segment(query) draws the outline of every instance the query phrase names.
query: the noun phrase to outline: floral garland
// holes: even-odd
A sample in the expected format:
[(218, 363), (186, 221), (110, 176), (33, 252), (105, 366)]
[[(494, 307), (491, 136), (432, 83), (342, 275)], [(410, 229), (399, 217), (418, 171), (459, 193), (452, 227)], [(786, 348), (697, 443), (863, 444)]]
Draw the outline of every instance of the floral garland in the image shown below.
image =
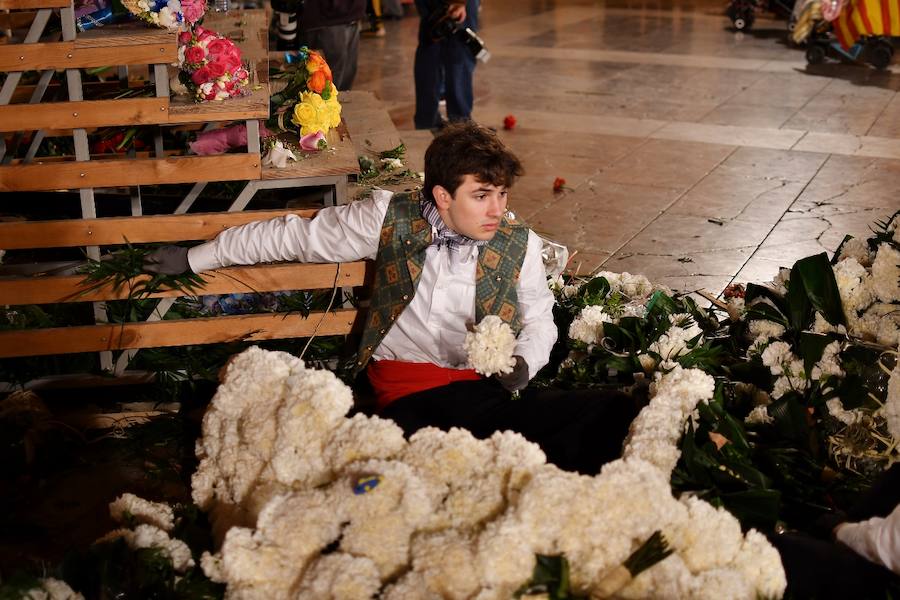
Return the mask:
[[(646, 444), (660, 427), (681, 432), (692, 405), (711, 393), (710, 377), (696, 371), (678, 370), (658, 381), (655, 401), (644, 411), (658, 415), (637, 421), (624, 458), (606, 465), (599, 476), (588, 477), (566, 472), (546, 463), (541, 449), (511, 431), (481, 441), (462, 430), (423, 429), (406, 441), (395, 423), (364, 415), (344, 416), (352, 404), (349, 390), (328, 372), (310, 370), (291, 355), (252, 348), (235, 358), (206, 415), (198, 451), (201, 461), (193, 480), (195, 502), (210, 512), (222, 544), (219, 553), (204, 555), (200, 565), (210, 579), (228, 584), (228, 595), (280, 596), (301, 589), (300, 597), (368, 598), (380, 591), (382, 598), (398, 599), (428, 592), (450, 598), (509, 598), (530, 578), (537, 554), (566, 556), (570, 563), (573, 592), (609, 591), (609, 579), (643, 540), (660, 530), (675, 553), (635, 577), (616, 581), (614, 593), (622, 597), (774, 597), (783, 594), (786, 579), (777, 553), (755, 530), (744, 535), (735, 517), (696, 498), (674, 499), (669, 483), (669, 461), (657, 465)], [(665, 443), (674, 447), (678, 438), (669, 435)]]
[(179, 58), (180, 80), (187, 88), (192, 98), (198, 102), (219, 101), (248, 94), (249, 74), (242, 62), (240, 49), (230, 40), (211, 30), (198, 26), (190, 31), (182, 32), (179, 36)]

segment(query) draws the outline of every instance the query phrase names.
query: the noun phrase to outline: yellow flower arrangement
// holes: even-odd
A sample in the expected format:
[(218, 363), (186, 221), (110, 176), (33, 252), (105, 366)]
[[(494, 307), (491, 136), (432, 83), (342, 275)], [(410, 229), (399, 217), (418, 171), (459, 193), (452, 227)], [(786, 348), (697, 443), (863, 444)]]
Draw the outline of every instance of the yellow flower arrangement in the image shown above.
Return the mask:
[(293, 131), (299, 134), (301, 149), (316, 148), (321, 149), (327, 146), (324, 137), (330, 130), (340, 125), (341, 117), (341, 106), (338, 100), (338, 92), (332, 80), (331, 70), (321, 55), (306, 48), (302, 48), (293, 59), (283, 68), (282, 75), (274, 77), (288, 80), (285, 88), (271, 97), (273, 117), (270, 122), (273, 128), (279, 131)]

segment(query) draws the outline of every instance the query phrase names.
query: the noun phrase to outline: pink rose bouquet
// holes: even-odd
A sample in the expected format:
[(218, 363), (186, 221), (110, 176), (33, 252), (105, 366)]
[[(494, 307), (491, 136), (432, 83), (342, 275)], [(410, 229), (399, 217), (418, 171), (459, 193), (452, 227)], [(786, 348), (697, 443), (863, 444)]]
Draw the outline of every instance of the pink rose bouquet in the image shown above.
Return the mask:
[(230, 40), (211, 30), (198, 26), (191, 31), (182, 32), (179, 36), (179, 58), (180, 78), (196, 102), (217, 101), (248, 94), (249, 74), (242, 61), (240, 49)]

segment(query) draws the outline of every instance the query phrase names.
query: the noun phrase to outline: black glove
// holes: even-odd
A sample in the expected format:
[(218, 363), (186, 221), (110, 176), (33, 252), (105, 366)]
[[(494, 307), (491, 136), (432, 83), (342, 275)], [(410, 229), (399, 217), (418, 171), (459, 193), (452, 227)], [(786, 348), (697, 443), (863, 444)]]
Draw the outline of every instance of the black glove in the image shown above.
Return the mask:
[(512, 371), (506, 374), (497, 374), (496, 377), (503, 387), (510, 392), (515, 392), (525, 388), (529, 380), (529, 371), (527, 363), (523, 357), (517, 355), (513, 357), (516, 361)]
[(150, 272), (168, 275), (179, 275), (185, 273), (192, 272), (188, 260), (188, 248), (175, 245), (168, 245), (159, 248), (145, 257), (143, 266), (145, 270)]
[(818, 537), (828, 540), (834, 540), (834, 531), (837, 526), (843, 523), (847, 522), (848, 518), (847, 514), (840, 510), (825, 512), (813, 522), (812, 533)]

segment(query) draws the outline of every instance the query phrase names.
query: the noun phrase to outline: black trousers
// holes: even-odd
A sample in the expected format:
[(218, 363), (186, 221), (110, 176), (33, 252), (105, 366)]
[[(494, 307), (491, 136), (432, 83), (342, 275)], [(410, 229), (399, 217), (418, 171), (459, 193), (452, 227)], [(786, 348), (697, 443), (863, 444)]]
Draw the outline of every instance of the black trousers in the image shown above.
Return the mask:
[[(890, 590), (895, 596), (900, 589), (900, 577), (889, 570), (864, 558), (845, 545), (798, 533), (769, 534), (770, 540), (780, 553), (788, 580), (787, 597), (798, 598), (836, 599), (855, 598), (887, 598), (886, 591)], [(893, 465), (880, 476), (866, 493), (862, 494), (847, 513), (845, 521), (852, 522), (863, 521), (873, 517), (886, 517), (900, 502), (900, 463)]]
[(639, 410), (631, 397), (623, 393), (600, 390), (524, 390), (516, 400), (494, 379), (463, 381), (409, 395), (392, 402), (379, 415), (394, 420), (408, 436), (420, 428), (432, 426), (445, 430), (455, 427), (465, 428), (479, 438), (489, 438), (495, 431), (512, 430), (541, 446), (549, 461), (566, 470), (593, 475), (603, 464), (619, 457), (629, 425)]
[(888, 590), (895, 592), (899, 589), (897, 576), (887, 569), (864, 558), (845, 545), (823, 540), (799, 533), (768, 534), (770, 541), (779, 552), (788, 580), (785, 598), (829, 600), (886, 599)]

